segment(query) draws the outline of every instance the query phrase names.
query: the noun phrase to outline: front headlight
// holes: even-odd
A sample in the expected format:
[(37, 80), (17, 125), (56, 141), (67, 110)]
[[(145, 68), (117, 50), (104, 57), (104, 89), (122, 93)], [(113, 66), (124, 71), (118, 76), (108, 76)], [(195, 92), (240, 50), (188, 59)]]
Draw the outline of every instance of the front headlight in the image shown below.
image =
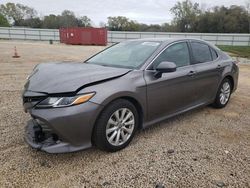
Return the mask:
[(90, 100), (95, 94), (95, 92), (91, 93), (78, 95), (71, 97), (49, 97), (42, 101), (35, 106), (38, 108), (48, 108), (65, 107), (75, 105), (81, 104)]

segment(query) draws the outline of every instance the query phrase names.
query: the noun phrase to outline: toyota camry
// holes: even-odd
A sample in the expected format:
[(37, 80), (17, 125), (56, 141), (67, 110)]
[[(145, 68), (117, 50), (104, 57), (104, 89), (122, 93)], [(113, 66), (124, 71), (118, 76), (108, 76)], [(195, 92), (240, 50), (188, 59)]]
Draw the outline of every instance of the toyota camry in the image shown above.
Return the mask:
[(142, 129), (171, 117), (199, 107), (212, 104), (215, 108), (222, 108), (226, 106), (230, 99), (231, 94), (236, 90), (238, 79), (238, 67), (236, 62), (229, 56), (213, 45), (204, 41), (195, 39), (141, 39), (127, 41), (111, 46), (91, 57), (84, 62), (74, 63), (45, 63), (37, 65), (29, 76), (23, 90), (23, 109), (31, 115), (31, 120), (29, 120), (25, 129), (25, 141), (34, 148), (51, 153), (59, 153), (72, 152), (96, 146), (100, 149), (112, 152), (125, 148), (132, 140), (137, 130)]

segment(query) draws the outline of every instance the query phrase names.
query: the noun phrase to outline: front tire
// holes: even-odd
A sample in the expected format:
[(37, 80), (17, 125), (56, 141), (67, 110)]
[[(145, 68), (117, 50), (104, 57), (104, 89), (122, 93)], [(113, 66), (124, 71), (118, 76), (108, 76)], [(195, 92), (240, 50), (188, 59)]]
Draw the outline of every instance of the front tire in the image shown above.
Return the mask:
[(123, 99), (119, 99), (110, 103), (104, 110), (99, 117), (96, 123), (94, 133), (94, 142), (97, 147), (102, 150), (113, 152), (120, 150), (126, 147), (131, 141), (138, 127), (139, 119), (138, 113), (135, 107), (130, 101)]
[(232, 89), (232, 85), (231, 81), (227, 78), (225, 78), (220, 85), (220, 86), (217, 93), (215, 101), (213, 104), (214, 107), (217, 108), (224, 108), (227, 104), (229, 101), (231, 95)]

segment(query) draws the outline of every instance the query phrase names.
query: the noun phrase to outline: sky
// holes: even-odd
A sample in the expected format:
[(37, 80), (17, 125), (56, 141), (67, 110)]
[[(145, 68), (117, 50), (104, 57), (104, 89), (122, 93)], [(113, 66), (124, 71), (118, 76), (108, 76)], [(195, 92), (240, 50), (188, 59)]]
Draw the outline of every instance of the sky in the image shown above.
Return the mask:
[[(152, 24), (170, 23), (173, 17), (169, 11), (175, 4), (178, 0), (143, 0), (139, 1), (133, 0), (0, 0), (0, 4), (4, 4), (8, 2), (19, 3), (35, 8), (37, 11), (39, 16), (44, 16), (50, 14), (60, 14), (63, 10), (67, 9), (75, 12), (76, 16), (82, 16), (86, 15), (93, 21), (95, 26), (97, 26), (102, 22), (107, 22), (107, 16), (125, 16), (132, 20), (135, 20), (141, 23)], [(223, 6), (238, 5), (245, 5), (248, 0), (195, 0), (191, 1), (199, 3), (202, 8), (210, 8), (214, 6), (218, 6), (225, 5)]]

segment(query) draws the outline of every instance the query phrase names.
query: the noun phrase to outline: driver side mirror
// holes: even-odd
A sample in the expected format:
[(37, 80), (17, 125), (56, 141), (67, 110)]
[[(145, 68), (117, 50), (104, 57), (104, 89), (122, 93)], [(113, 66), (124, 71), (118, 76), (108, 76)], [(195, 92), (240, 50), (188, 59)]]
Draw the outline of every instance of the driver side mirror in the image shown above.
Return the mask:
[(162, 75), (162, 73), (166, 73), (175, 72), (177, 68), (176, 64), (172, 62), (170, 62), (164, 61), (160, 63), (156, 68), (156, 72), (154, 76), (157, 78), (160, 78)]

